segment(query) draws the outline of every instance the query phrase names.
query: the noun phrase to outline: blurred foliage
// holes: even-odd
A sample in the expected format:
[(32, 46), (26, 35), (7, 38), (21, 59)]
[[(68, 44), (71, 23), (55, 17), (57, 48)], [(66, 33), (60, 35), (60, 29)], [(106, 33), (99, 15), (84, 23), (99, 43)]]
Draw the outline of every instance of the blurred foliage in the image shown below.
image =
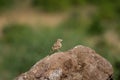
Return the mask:
[(14, 4), (14, 0), (0, 0), (0, 10), (8, 9), (8, 8)]
[(116, 28), (115, 26), (115, 30), (119, 35), (119, 39), (120, 37), (120, 22), (117, 26)]
[[(30, 25), (22, 24), (9, 24), (4, 26), (2, 33), (3, 33), (3, 37), (1, 38), (0, 39), (0, 75), (0, 80), (11, 80), (16, 76), (21, 73), (27, 71), (35, 62), (49, 54), (51, 47), (55, 41), (56, 39), (61, 38), (63, 39), (63, 46), (61, 50), (64, 51), (69, 49), (79, 44), (83, 45), (88, 46), (94, 49), (101, 55), (111, 62), (113, 66), (114, 70), (114, 79), (116, 80), (120, 80), (120, 60), (119, 55), (120, 57), (120, 52), (116, 46), (114, 49), (114, 46), (110, 45), (106, 39), (105, 38), (105, 33), (109, 30), (113, 30), (118, 35), (120, 40), (120, 0), (102, 0), (98, 1), (94, 0), (63, 0), (59, 1), (53, 0), (30, 0), (32, 1), (32, 5), (31, 6), (37, 7), (45, 11), (51, 12), (66, 10), (68, 10), (72, 8), (73, 12), (71, 12), (68, 19), (67, 19), (62, 23), (54, 28), (50, 28), (43, 26), (38, 26), (41, 28), (33, 29)], [(97, 12), (94, 16), (93, 14), (91, 20), (90, 18), (91, 23), (85, 26), (82, 24), (86, 24), (88, 22), (82, 23), (80, 13), (77, 8), (78, 8), (83, 5), (87, 6), (91, 5), (95, 6), (97, 8)], [(7, 8), (14, 4), (14, 0), (0, 0), (0, 10)], [(110, 27), (110, 25), (115, 23), (116, 24), (118, 24), (114, 27)], [(113, 39), (113, 37), (111, 34), (111, 38)]]
[(88, 31), (87, 31), (89, 35), (93, 35), (91, 36), (96, 35), (102, 35), (103, 34), (105, 29), (104, 28), (104, 27), (101, 23), (101, 19), (100, 21), (99, 17), (96, 17), (92, 20), (94, 21), (90, 24), (92, 25), (89, 25)]
[(4, 29), (3, 28), (4, 40), (5, 41), (8, 43), (17, 44), (22, 44), (20, 45), (25, 44), (30, 44), (31, 42), (32, 37), (25, 37), (30, 35), (33, 36), (32, 29), (31, 29), (26, 25), (13, 24), (11, 25), (6, 25)]
[(59, 1), (53, 0), (32, 0), (32, 5), (41, 9), (45, 11), (54, 11), (52, 12), (57, 11), (69, 9), (73, 7), (84, 5), (92, 4), (93, 5), (97, 6), (99, 8), (101, 16), (107, 18), (113, 18), (119, 16), (120, 12), (120, 1), (118, 0), (102, 0), (98, 1), (94, 0), (63, 0)]
[(62, 23), (60, 25), (60, 29), (61, 27), (64, 28), (66, 30), (67, 29), (72, 30), (76, 30), (80, 28), (81, 28), (80, 15), (81, 14), (77, 11), (75, 10), (71, 12), (69, 16), (71, 16), (69, 18)]
[(55, 1), (57, 0), (33, 0), (33, 5), (41, 8), (44, 10), (49, 11), (61, 10), (62, 8), (62, 10), (66, 8), (70, 7), (70, 2), (67, 0)]
[(41, 9), (41, 8), (46, 11), (59, 11), (69, 9), (75, 6), (77, 6), (81, 5), (85, 3), (85, 0), (63, 0), (59, 1), (53, 0), (32, 0), (33, 7), (34, 6), (35, 6)]

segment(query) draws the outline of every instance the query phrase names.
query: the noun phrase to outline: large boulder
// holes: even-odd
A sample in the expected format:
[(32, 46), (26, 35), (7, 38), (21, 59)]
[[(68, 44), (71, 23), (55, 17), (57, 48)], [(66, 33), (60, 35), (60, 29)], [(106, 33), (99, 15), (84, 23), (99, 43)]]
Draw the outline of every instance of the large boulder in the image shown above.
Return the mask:
[(18, 76), (15, 80), (113, 80), (112, 78), (113, 70), (112, 65), (105, 59), (99, 55), (93, 50), (90, 48), (80, 45), (78, 45), (72, 49), (65, 52), (57, 52), (51, 55), (46, 57), (43, 59), (39, 61), (28, 71)]

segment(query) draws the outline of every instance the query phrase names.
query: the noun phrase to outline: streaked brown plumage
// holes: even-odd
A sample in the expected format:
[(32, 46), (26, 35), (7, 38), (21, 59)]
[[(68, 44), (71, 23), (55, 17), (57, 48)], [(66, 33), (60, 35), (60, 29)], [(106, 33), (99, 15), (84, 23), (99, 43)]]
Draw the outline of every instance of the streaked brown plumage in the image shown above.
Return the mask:
[(54, 52), (55, 51), (60, 51), (58, 50), (62, 47), (62, 43), (60, 43), (64, 40), (60, 39), (57, 39), (57, 40), (52, 47), (52, 51)]

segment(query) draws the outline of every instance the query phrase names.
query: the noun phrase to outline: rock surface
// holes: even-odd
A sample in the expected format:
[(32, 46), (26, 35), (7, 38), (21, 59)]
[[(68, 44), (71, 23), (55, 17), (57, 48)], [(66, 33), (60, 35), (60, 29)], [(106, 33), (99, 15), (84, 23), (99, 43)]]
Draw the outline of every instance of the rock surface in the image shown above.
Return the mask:
[(90, 48), (80, 45), (78, 45), (72, 49), (65, 52), (58, 52), (46, 57), (43, 59), (39, 61), (28, 71), (18, 76), (15, 80), (113, 80), (112, 78), (113, 70), (112, 65), (105, 59), (99, 55), (93, 50)]

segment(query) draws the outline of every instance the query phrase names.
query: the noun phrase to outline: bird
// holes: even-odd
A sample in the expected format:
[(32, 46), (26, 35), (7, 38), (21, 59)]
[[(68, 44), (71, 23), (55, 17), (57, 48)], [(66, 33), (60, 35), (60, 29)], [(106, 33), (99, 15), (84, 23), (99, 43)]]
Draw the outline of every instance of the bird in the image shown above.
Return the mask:
[(62, 43), (60, 43), (64, 40), (60, 39), (56, 39), (58, 40), (53, 44), (52, 48), (52, 52), (60, 51), (61, 46), (62, 48)]

